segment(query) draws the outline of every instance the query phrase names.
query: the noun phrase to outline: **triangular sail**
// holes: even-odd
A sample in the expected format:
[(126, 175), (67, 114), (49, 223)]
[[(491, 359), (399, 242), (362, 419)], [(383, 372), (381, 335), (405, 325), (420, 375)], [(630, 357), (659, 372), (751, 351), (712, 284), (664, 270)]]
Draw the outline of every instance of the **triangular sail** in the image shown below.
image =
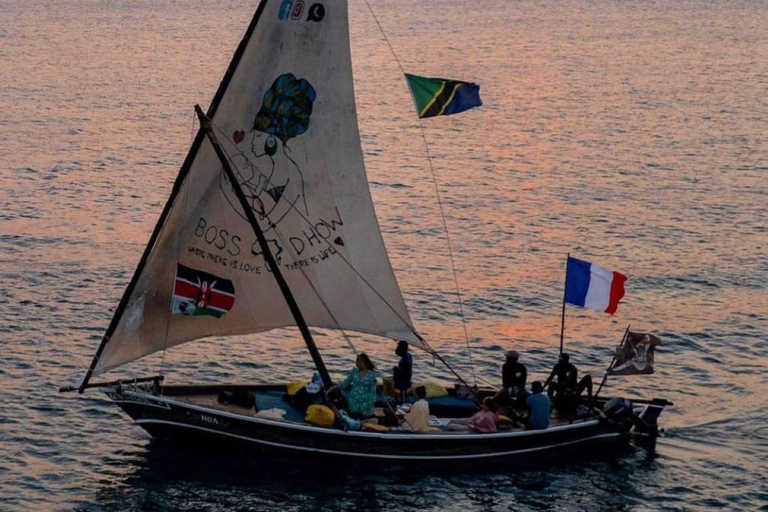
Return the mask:
[[(237, 53), (211, 109), (213, 123), (272, 250), (308, 324), (312, 326), (377, 334), (423, 347), (407, 312), (381, 237), (367, 183), (359, 137), (353, 89), (346, 1), (263, 0), (250, 31)], [(161, 349), (208, 336), (253, 333), (295, 324), (257, 245), (254, 235), (210, 144), (198, 138), (185, 165), (185, 175), (151, 250), (128, 292), (110, 337), (106, 340), (94, 371), (98, 374)]]

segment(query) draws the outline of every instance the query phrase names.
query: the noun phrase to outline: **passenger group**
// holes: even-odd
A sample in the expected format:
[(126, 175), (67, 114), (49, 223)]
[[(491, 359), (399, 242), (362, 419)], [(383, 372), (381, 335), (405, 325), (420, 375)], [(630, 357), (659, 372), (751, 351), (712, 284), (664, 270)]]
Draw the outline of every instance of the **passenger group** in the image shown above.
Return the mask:
[[(571, 363), (569, 355), (563, 352), (544, 383), (537, 381), (531, 382), (530, 391), (526, 389), (528, 373), (525, 365), (520, 362), (520, 354), (514, 350), (506, 352), (506, 359), (501, 368), (502, 388), (493, 396), (485, 396), (480, 403), (480, 410), (470, 417), (451, 420), (442, 430), (487, 433), (496, 432), (499, 425), (522, 425), (527, 429), (540, 430), (550, 427), (551, 408), (553, 404), (560, 410), (575, 410), (581, 403), (581, 394), (587, 390), (587, 404), (592, 407), (592, 378), (587, 374), (579, 381), (577, 367)], [(350, 428), (358, 428), (375, 415), (375, 405), (377, 401), (377, 380), (380, 376), (370, 358), (364, 352), (356, 356), (355, 366), (339, 384), (331, 387), (326, 394), (337, 416)], [(430, 416), (430, 407), (425, 386), (413, 386), (413, 357), (406, 342), (401, 341), (394, 352), (400, 358), (392, 370), (392, 387), (398, 409), (395, 414), (399, 428), (420, 433), (435, 431)], [(408, 403), (409, 390), (416, 400), (413, 404)]]

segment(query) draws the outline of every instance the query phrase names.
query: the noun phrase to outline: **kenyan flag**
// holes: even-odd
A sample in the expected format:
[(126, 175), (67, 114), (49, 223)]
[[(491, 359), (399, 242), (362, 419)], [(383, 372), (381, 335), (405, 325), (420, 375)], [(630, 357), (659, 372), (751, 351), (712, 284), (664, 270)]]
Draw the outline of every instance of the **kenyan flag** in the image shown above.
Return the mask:
[(172, 304), (172, 314), (191, 316), (209, 315), (218, 318), (227, 313), (233, 307), (235, 299), (235, 289), (232, 281), (215, 276), (211, 274), (190, 268), (177, 263), (177, 267)]

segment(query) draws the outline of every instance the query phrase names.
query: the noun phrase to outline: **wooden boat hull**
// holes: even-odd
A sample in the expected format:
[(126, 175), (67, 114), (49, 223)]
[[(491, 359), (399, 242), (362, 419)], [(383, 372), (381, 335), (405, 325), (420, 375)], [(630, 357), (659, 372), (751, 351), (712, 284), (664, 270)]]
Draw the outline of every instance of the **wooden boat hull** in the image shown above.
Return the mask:
[(512, 431), (489, 434), (469, 433), (439, 433), (433, 434), (379, 433), (323, 428), (304, 424), (258, 418), (251, 415), (238, 414), (211, 407), (196, 405), (172, 396), (157, 396), (142, 390), (124, 390), (117, 388), (102, 388), (104, 392), (153, 437), (160, 439), (204, 439), (208, 442), (245, 445), (268, 450), (284, 450), (330, 456), (365, 459), (385, 459), (407, 461), (452, 461), (494, 459), (519, 455), (561, 450), (613, 440), (628, 439), (630, 432), (618, 430), (604, 422), (596, 419), (581, 420), (539, 431)]

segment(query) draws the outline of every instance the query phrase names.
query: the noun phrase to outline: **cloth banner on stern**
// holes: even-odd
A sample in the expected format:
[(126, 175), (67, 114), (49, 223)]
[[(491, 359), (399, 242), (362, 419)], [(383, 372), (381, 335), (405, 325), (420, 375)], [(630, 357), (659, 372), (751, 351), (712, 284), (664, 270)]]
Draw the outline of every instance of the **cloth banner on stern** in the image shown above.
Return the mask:
[(662, 345), (661, 341), (657, 336), (646, 333), (638, 333), (628, 332), (625, 342), (617, 349), (615, 362), (608, 375), (645, 375), (654, 373), (654, 352), (656, 347)]

